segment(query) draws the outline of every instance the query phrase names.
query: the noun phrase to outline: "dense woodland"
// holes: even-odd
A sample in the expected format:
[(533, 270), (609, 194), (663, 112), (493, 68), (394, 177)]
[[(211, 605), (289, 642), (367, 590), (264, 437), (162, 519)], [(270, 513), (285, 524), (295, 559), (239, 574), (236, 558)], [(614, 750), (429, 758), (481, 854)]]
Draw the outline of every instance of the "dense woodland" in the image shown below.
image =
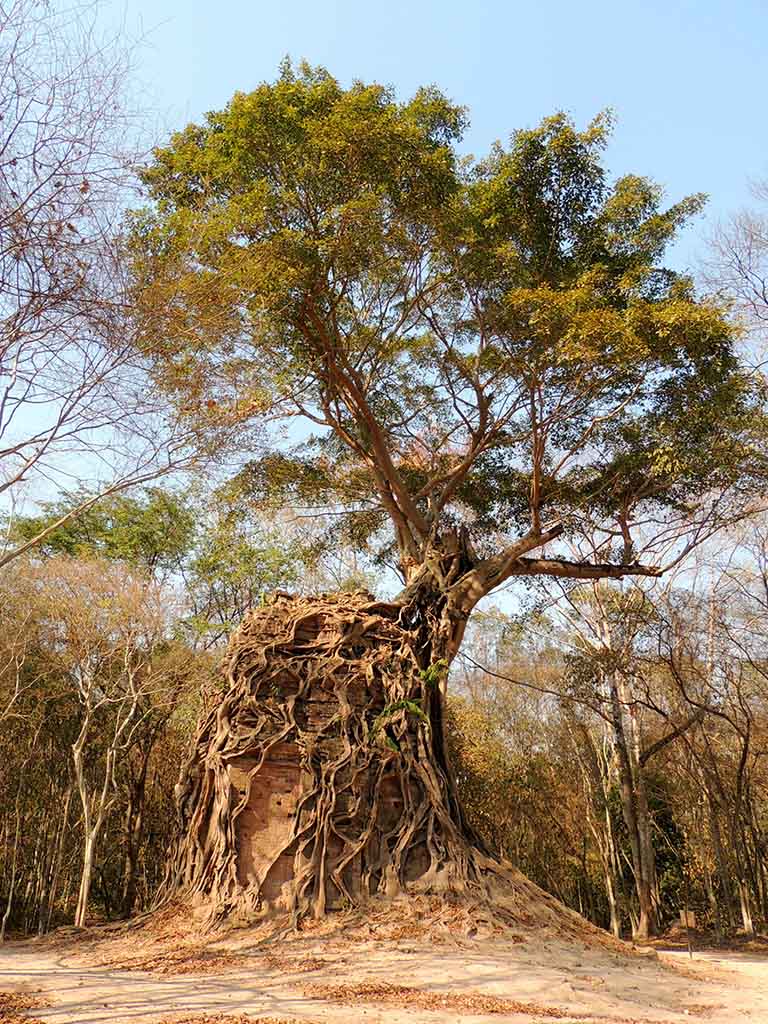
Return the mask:
[(20, 0), (0, 8), (0, 123), (0, 492), (4, 497), (0, 581), (0, 937), (129, 916), (151, 908), (185, 817), (178, 780), (202, 711), (221, 699), (221, 655), (244, 614), (276, 592), (364, 591), (420, 609), (431, 646), (421, 674), (444, 669), (437, 699), (444, 708), (448, 771), (473, 832), (494, 856), (511, 861), (540, 886), (617, 936), (654, 934), (688, 911), (717, 936), (768, 929), (768, 475), (763, 361), (768, 234), (764, 192), (709, 239), (697, 281), (663, 266), (663, 250), (704, 201), (696, 195), (665, 209), (661, 192), (645, 177), (611, 178), (602, 163), (611, 125), (603, 115), (582, 131), (559, 113), (468, 168), (456, 153), (467, 114), (430, 88), (404, 104), (378, 85), (343, 88), (323, 69), (282, 67), (276, 79), (148, 153), (126, 148), (128, 61), (120, 39), (95, 48), (87, 24)]
[[(768, 577), (764, 529), (751, 525), (687, 580), (644, 589), (601, 584), (541, 598), (527, 615), (478, 612), (451, 681), (450, 734), (461, 797), (472, 823), (489, 847), (589, 919), (626, 936), (638, 918), (632, 844), (646, 844), (653, 896), (662, 929), (688, 907), (701, 925), (723, 935), (766, 927), (766, 847), (768, 823), (766, 626), (768, 622)], [(247, 604), (271, 588), (361, 586), (360, 576), (306, 565), (307, 544), (282, 549), (259, 529), (193, 531), (184, 503), (157, 488), (139, 497), (118, 499), (58, 532), (33, 560), (14, 563), (3, 577), (2, 759), (8, 783), (3, 793), (3, 906), (6, 931), (35, 933), (75, 919), (85, 862), (92, 874), (87, 920), (112, 919), (148, 908), (163, 874), (177, 819), (174, 795), (179, 766), (194, 730), (202, 695), (216, 690), (219, 647)]]

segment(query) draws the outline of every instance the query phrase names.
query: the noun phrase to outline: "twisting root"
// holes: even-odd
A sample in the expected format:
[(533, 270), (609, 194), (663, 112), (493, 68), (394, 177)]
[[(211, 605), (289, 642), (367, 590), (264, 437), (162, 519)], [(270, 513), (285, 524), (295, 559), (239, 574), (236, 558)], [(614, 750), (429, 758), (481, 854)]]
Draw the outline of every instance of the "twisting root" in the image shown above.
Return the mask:
[(440, 675), (443, 669), (433, 615), (415, 607), (374, 601), (370, 594), (358, 593), (306, 599), (277, 593), (264, 607), (252, 610), (230, 642), (224, 665), (225, 691), (203, 716), (192, 754), (178, 787), (181, 833), (165, 895), (190, 894), (209, 905), (211, 920), (259, 913), (273, 905), (289, 911), (294, 924), (309, 912), (318, 917), (330, 908), (356, 905), (373, 893), (393, 894), (399, 890), (482, 892), (489, 861), (466, 830), (451, 784), (444, 753)]

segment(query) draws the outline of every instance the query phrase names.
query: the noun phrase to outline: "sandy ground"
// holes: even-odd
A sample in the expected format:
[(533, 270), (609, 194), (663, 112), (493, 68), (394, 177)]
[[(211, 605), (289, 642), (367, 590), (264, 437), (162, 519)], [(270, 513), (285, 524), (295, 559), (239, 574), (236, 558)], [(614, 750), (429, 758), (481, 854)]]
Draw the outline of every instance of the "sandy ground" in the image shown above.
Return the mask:
[(705, 1021), (711, 1024), (768, 1024), (768, 959), (759, 954), (696, 952), (692, 961), (685, 952), (635, 954), (612, 943), (603, 946), (534, 929), (510, 935), (420, 935), (380, 938), (374, 924), (364, 931), (341, 927), (330, 932), (266, 939), (253, 931), (239, 931), (213, 943), (169, 926), (162, 931), (69, 933), (0, 947), (0, 991), (48, 996), (49, 1007), (28, 1011), (31, 1017), (54, 1024), (150, 1024), (208, 1018), (243, 1022), (337, 1022), (341, 1024), (424, 1024), (564, 1021), (615, 1024)]

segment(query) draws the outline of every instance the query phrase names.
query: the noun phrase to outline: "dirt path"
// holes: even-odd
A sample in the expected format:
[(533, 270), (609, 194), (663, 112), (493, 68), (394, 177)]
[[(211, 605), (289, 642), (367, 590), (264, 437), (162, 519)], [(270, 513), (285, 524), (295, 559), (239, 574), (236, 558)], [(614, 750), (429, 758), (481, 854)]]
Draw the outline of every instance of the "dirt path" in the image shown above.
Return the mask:
[(205, 973), (159, 973), (186, 969), (171, 949), (160, 955), (152, 971), (120, 969), (125, 963), (138, 962), (131, 939), (118, 943), (9, 943), (0, 949), (0, 990), (43, 993), (51, 998), (51, 1007), (30, 1014), (51, 1024), (150, 1024), (194, 1014), (239, 1014), (285, 1021), (349, 1024), (442, 1024), (459, 1021), (475, 1024), (492, 1024), (501, 1020), (531, 1024), (555, 1019), (610, 1024), (706, 1021), (710, 1024), (768, 1023), (768, 960), (747, 954), (697, 953), (692, 961), (682, 953), (630, 958), (605, 950), (533, 936), (517, 943), (492, 940), (448, 944), (360, 942), (314, 938), (279, 945), (279, 955), (249, 946), (246, 938), (216, 946), (222, 962)]

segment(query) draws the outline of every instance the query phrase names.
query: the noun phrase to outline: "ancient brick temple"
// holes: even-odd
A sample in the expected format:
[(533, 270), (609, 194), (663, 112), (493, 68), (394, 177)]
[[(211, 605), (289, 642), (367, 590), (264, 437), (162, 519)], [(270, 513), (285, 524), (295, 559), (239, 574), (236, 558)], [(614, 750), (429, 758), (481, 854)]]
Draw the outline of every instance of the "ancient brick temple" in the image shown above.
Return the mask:
[(570, 919), (577, 919), (512, 868), (492, 860), (468, 830), (454, 795), (443, 744), (441, 696), (423, 624), (430, 610), (377, 601), (366, 593), (307, 598), (278, 594), (248, 615), (230, 642), (224, 665), (224, 686), (209, 694), (194, 744), (177, 789), (181, 828), (161, 898), (188, 898), (213, 923), (284, 910), (294, 925), (303, 917), (362, 902), (374, 895), (449, 893), (506, 925), (518, 921), (521, 906), (540, 905), (563, 933), (576, 927)]
[[(267, 606), (251, 611), (231, 642), (226, 669), (228, 691), (225, 697), (226, 739), (216, 749), (229, 791), (230, 827), (234, 832), (235, 887), (256, 896), (260, 905), (288, 906), (305, 871), (313, 887), (324, 884), (326, 908), (334, 908), (355, 894), (378, 888), (391, 860), (390, 841), (395, 839), (404, 804), (403, 780), (396, 755), (386, 739), (382, 718), (391, 732), (381, 674), (385, 659), (396, 659), (400, 633), (382, 613), (392, 606), (376, 604), (369, 594), (327, 596), (307, 602), (288, 595), (277, 595)], [(223, 721), (221, 713), (210, 722), (205, 741), (209, 745)], [(422, 871), (429, 858), (416, 854), (411, 872)], [(402, 737), (415, 726), (405, 717), (398, 728)], [(315, 863), (321, 857), (324, 866), (319, 880)]]

